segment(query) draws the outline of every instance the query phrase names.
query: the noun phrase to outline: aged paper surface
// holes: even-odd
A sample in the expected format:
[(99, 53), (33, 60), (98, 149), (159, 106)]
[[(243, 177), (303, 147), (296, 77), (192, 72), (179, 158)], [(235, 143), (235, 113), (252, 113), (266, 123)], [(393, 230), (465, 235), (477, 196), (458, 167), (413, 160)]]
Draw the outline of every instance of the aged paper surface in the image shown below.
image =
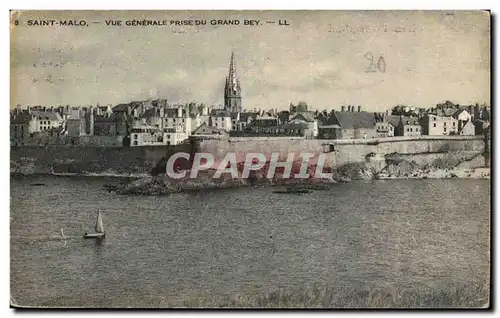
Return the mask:
[(486, 11), (11, 11), (11, 103), (10, 107), (11, 181), (11, 305), (16, 307), (163, 308), (176, 307), (331, 308), (486, 308), (490, 302), (490, 13)]

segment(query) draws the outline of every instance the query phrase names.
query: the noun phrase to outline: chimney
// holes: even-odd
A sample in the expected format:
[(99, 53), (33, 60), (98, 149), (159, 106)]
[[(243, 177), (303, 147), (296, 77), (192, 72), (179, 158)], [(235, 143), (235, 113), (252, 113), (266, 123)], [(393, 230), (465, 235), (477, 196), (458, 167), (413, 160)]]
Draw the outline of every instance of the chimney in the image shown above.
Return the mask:
[(358, 112), (361, 112), (361, 107), (362, 106), (358, 105)]
[(344, 112), (345, 112), (345, 106), (341, 106), (341, 111)]

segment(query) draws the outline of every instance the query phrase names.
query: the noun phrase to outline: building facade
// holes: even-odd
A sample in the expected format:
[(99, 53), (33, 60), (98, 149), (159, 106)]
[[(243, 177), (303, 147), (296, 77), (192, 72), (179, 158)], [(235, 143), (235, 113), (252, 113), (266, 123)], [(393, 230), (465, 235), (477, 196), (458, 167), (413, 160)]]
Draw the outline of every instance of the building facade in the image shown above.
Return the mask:
[(395, 136), (418, 136), (422, 135), (422, 128), (418, 118), (414, 117), (400, 116), (400, 120), (396, 128), (395, 129)]
[(471, 119), (467, 121), (459, 121), (458, 124), (458, 133), (459, 135), (468, 136), (475, 135), (475, 126)]
[(131, 141), (130, 146), (144, 146), (159, 145), (163, 145), (164, 143), (162, 132), (157, 128), (153, 126), (148, 125), (143, 122), (139, 123), (135, 123), (131, 130)]
[(451, 116), (443, 117), (445, 116), (440, 116), (432, 114), (428, 114), (423, 117), (421, 121), (424, 136), (425, 135), (452, 135), (458, 133), (458, 120)]

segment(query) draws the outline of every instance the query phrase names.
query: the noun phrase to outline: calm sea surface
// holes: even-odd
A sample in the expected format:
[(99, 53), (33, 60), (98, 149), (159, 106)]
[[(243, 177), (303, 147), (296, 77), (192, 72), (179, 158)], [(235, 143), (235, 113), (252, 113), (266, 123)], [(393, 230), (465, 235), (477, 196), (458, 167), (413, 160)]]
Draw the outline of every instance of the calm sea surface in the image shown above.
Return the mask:
[[(113, 180), (101, 178), (31, 177), (11, 179), (11, 296), (15, 304), (30, 306), (157, 306), (177, 303), (195, 297), (260, 294), (277, 289), (296, 289), (302, 286), (327, 285), (342, 289), (363, 290), (390, 286), (400, 289), (412, 289), (467, 285), (489, 280), (490, 250), (490, 180), (401, 180), (356, 182), (332, 185), (330, 191), (318, 191), (301, 196), (277, 194), (266, 188), (247, 188), (211, 191), (195, 194), (177, 194), (165, 197), (123, 196), (108, 193), (101, 187)], [(102, 208), (106, 237), (101, 243), (83, 239), (84, 232), (93, 232), (97, 208)], [(43, 182), (46, 186), (30, 186), (35, 182)], [(60, 240), (62, 227), (67, 240)]]

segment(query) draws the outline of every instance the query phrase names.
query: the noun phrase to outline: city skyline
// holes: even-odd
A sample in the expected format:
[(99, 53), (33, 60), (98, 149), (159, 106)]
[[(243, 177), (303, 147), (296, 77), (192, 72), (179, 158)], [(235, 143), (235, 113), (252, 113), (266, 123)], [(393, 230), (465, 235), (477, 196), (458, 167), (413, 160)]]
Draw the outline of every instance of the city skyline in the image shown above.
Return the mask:
[[(315, 11), (301, 12), (182, 12), (50, 12), (24, 12), (18, 17), (22, 21), (41, 18), (102, 20), (101, 25), (82, 28), (61, 27), (57, 28), (27, 27), (18, 28), (11, 35), (11, 110), (16, 104), (36, 106), (118, 104), (153, 97), (183, 103), (194, 101), (211, 105), (224, 105), (224, 88), (230, 54), (234, 51), (241, 88), (243, 109), (283, 109), (302, 100), (316, 110), (338, 108), (342, 105), (362, 105), (365, 111), (382, 111), (399, 104), (427, 108), (448, 100), (458, 104), (490, 103), (489, 21), (483, 12), (408, 12), (398, 11), (376, 12)], [(151, 28), (103, 26), (105, 20), (140, 18), (153, 19), (234, 19), (287, 20), (290, 26), (220, 26)]]

